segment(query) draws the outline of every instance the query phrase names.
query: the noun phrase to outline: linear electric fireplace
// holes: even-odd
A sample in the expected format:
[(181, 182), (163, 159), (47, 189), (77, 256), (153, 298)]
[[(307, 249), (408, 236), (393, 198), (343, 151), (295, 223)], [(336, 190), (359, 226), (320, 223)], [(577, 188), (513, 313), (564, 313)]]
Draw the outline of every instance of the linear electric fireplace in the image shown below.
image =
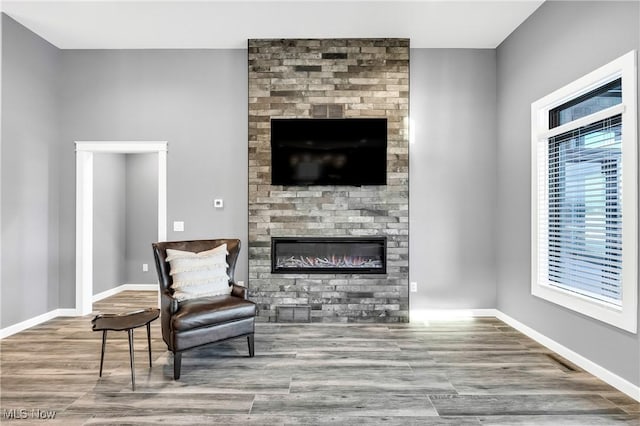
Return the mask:
[(351, 237), (337, 238), (273, 237), (271, 241), (271, 257), (272, 273), (288, 273), (292, 272), (303, 273), (346, 273), (369, 274), (386, 274), (386, 237)]

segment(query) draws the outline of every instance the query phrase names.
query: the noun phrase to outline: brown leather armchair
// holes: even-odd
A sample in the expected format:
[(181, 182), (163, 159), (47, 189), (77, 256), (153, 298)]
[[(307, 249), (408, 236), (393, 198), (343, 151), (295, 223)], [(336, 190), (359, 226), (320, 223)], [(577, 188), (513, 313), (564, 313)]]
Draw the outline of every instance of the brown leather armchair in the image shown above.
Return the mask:
[[(174, 356), (174, 379), (179, 379), (180, 375), (182, 352), (192, 348), (237, 337), (247, 336), (250, 357), (254, 357), (254, 333), (256, 305), (247, 299), (247, 292), (245, 288), (234, 284), (234, 272), (240, 248), (240, 239), (215, 239), (210, 240), (159, 242), (152, 244), (159, 280), (161, 303), (161, 326), (163, 339)], [(229, 284), (232, 288), (230, 295), (212, 296), (180, 301), (173, 297), (172, 280), (170, 273), (170, 265), (166, 260), (167, 256), (166, 249), (172, 249), (199, 253), (211, 249), (226, 243), (228, 252), (227, 259), (228, 268), (227, 273), (230, 278)]]

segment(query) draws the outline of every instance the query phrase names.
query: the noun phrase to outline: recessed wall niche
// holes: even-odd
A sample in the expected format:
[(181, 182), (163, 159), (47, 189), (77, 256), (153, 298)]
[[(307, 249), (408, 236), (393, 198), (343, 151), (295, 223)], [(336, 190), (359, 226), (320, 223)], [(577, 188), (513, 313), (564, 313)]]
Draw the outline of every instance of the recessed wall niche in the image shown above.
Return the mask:
[[(248, 41), (249, 205), (249, 286), (251, 299), (259, 304), (259, 321), (276, 321), (276, 306), (289, 305), (310, 306), (312, 322), (408, 322), (408, 211), (409, 39), (252, 39)], [(347, 186), (291, 186), (271, 185), (270, 119), (283, 118), (387, 118), (387, 185)], [(271, 274), (271, 237), (318, 237), (386, 237), (386, 274)]]

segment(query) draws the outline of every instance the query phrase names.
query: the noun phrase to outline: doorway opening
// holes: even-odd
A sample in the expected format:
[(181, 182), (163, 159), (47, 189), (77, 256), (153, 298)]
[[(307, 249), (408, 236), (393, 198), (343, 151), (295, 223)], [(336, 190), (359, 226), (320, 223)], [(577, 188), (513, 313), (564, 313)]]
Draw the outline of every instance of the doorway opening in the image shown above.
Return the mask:
[(94, 177), (94, 154), (99, 153), (128, 154), (158, 153), (158, 213), (158, 241), (166, 241), (167, 231), (167, 141), (76, 141), (76, 306), (76, 314), (80, 316), (90, 314), (92, 310), (93, 298), (93, 235)]

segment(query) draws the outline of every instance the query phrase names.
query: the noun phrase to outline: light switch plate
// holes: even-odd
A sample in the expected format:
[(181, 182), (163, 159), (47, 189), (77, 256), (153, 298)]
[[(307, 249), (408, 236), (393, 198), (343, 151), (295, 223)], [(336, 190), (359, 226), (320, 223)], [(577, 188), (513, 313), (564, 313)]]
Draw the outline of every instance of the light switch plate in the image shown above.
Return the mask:
[(417, 282), (411, 282), (410, 285), (410, 291), (413, 292), (417, 292)]
[(214, 202), (214, 207), (217, 208), (223, 208), (223, 199), (215, 199)]
[(173, 228), (174, 232), (183, 232), (184, 230), (184, 222), (182, 221), (174, 221), (173, 224)]

